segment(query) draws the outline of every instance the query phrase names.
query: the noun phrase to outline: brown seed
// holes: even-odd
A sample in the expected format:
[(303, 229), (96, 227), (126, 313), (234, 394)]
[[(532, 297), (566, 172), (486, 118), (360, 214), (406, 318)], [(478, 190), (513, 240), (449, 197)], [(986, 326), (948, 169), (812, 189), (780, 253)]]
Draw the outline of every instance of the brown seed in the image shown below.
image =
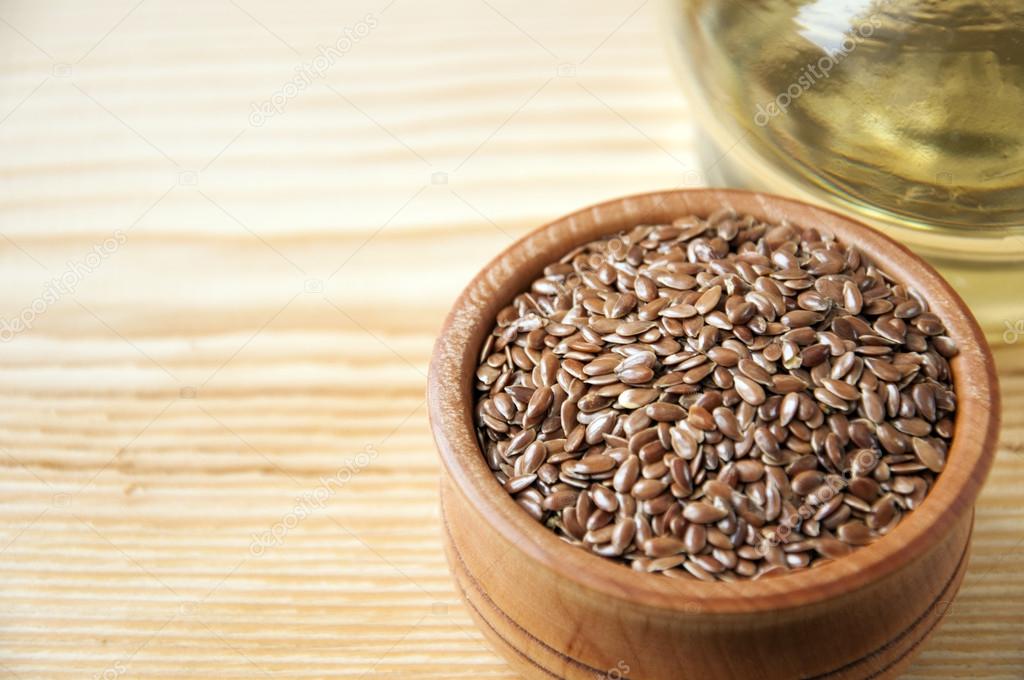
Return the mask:
[(713, 363), (708, 362), (687, 371), (683, 374), (683, 382), (687, 384), (694, 384), (698, 383), (708, 376), (716, 367)]
[(719, 365), (729, 368), (737, 365), (740, 358), (738, 354), (734, 351), (720, 346), (716, 346), (707, 351), (707, 355), (712, 361)]
[(884, 527), (893, 519), (896, 509), (895, 499), (890, 495), (885, 495), (873, 504), (872, 509), (872, 514), (869, 518), (869, 526), (876, 528)]
[(622, 493), (629, 493), (635, 483), (640, 475), (640, 460), (636, 455), (630, 455), (618, 468), (613, 478), (613, 486), (616, 491)]
[(559, 470), (553, 465), (549, 463), (545, 463), (537, 472), (539, 479), (547, 485), (552, 485), (558, 480)]
[(843, 286), (843, 303), (849, 313), (855, 315), (860, 313), (862, 308), (863, 300), (862, 296), (857, 286), (851, 281), (846, 281)]
[(916, 509), (923, 501), (929, 489), (928, 483), (921, 477), (911, 477), (911, 482), (913, 489), (906, 495), (905, 500), (906, 506), (908, 510)]
[(700, 430), (712, 430), (715, 426), (715, 420), (711, 413), (706, 409), (697, 405), (690, 406), (687, 416), (687, 422), (694, 427)]
[(525, 450), (528, 445), (533, 442), (537, 435), (536, 431), (531, 429), (525, 429), (516, 434), (509, 442), (506, 453), (509, 457)]
[(618, 501), (614, 493), (606, 487), (600, 485), (596, 485), (591, 488), (591, 496), (594, 503), (597, 507), (607, 512), (615, 512), (618, 508)]
[(807, 388), (807, 384), (797, 376), (776, 374), (771, 377), (771, 390), (778, 394), (790, 394), (801, 391)]
[(693, 305), (687, 304), (683, 304), (681, 305), (674, 305), (662, 311), (661, 316), (674, 319), (685, 319), (693, 317), (698, 314), (697, 310)]
[(694, 302), (694, 306), (699, 314), (707, 314), (715, 308), (720, 300), (722, 291), (721, 286), (716, 285), (707, 290)]
[[(594, 509), (590, 514), (585, 524), (585, 528), (590, 532), (596, 531), (605, 526), (613, 519), (611, 514), (599, 509)], [(608, 540), (608, 537), (603, 537), (602, 540)]]
[(742, 375), (738, 375), (734, 377), (736, 391), (744, 401), (752, 405), (757, 406), (765, 402), (766, 397), (762, 387), (752, 380)]
[(694, 563), (700, 566), (705, 571), (712, 574), (719, 574), (726, 570), (723, 564), (710, 555), (700, 555), (698, 556), (691, 556), (689, 559)]
[(659, 392), (654, 389), (631, 388), (623, 391), (618, 397), (618, 405), (623, 408), (628, 410), (632, 410), (640, 408), (654, 401), (658, 398)]
[(616, 376), (621, 382), (632, 385), (641, 385), (651, 381), (654, 377), (654, 372), (651, 368), (641, 365), (628, 367), (617, 372)]
[[(713, 423), (723, 434), (732, 439), (737, 440), (742, 438), (742, 434), (739, 422), (734, 411), (726, 407), (720, 406), (714, 409), (712, 413)], [(712, 429), (710, 428), (701, 428), (704, 429)]]
[[(822, 344), (816, 344), (805, 348), (800, 352), (798, 365), (807, 368), (811, 368), (821, 365), (828, 357), (831, 351), (828, 345)], [(790, 368), (798, 367), (795, 365)]]
[(505, 487), (510, 494), (516, 494), (530, 486), (537, 478), (537, 476), (533, 474), (528, 474), (513, 478), (509, 480)]
[(752, 459), (744, 459), (736, 462), (736, 469), (741, 482), (745, 483), (749, 483), (757, 481), (763, 477), (764, 473), (764, 465), (759, 461)]
[(572, 464), (572, 471), (574, 474), (585, 475), (597, 474), (609, 471), (615, 466), (615, 460), (609, 456), (602, 454), (595, 454), (584, 457)]
[(718, 480), (708, 480), (703, 486), (706, 497), (711, 498), (730, 499), (732, 495), (732, 489), (730, 485)]
[(644, 542), (643, 547), (644, 553), (650, 557), (663, 557), (677, 554), (683, 552), (684, 548), (684, 544), (677, 539), (671, 537), (663, 536), (649, 539)]
[(913, 437), (912, 442), (913, 450), (918, 459), (929, 469), (934, 472), (941, 472), (945, 464), (945, 456), (932, 444), (927, 440), (920, 437)]
[(792, 487), (794, 492), (800, 495), (808, 495), (814, 492), (821, 487), (825, 480), (824, 474), (817, 470), (807, 470), (798, 474), (792, 481)]
[(865, 416), (873, 422), (877, 424), (882, 423), (885, 417), (885, 408), (882, 400), (875, 391), (863, 389), (861, 396), (861, 407)]
[(901, 371), (891, 363), (880, 359), (869, 358), (864, 361), (868, 368), (880, 379), (884, 381), (891, 382), (899, 381), (903, 377)]
[(706, 581), (714, 581), (715, 577), (700, 566), (695, 562), (691, 561), (688, 561), (683, 564), (683, 568), (693, 576), (699, 580)]
[(535, 441), (526, 448), (526, 450), (523, 455), (524, 462), (523, 467), (524, 474), (532, 474), (536, 472), (546, 460), (548, 454), (547, 449), (543, 442)]
[(870, 530), (863, 522), (857, 521), (852, 521), (838, 526), (837, 536), (840, 540), (851, 545), (859, 546), (868, 544), (872, 542), (872, 535)]
[(855, 387), (847, 383), (840, 380), (825, 378), (821, 382), (827, 389), (841, 399), (848, 401), (853, 401), (859, 399), (861, 395), (860, 391)]
[(744, 359), (739, 362), (738, 367), (741, 373), (748, 378), (762, 385), (770, 385), (772, 381), (772, 374), (752, 359)]
[(686, 529), (684, 536), (684, 544), (686, 552), (693, 554), (698, 554), (703, 550), (707, 543), (707, 530), (703, 524), (689, 524)]
[(788, 426), (797, 415), (800, 405), (800, 396), (796, 393), (789, 393), (783, 398), (780, 410), (780, 423), (784, 426)]
[(914, 404), (922, 417), (929, 421), (933, 421), (937, 418), (935, 391), (932, 386), (922, 383), (918, 383), (911, 388), (911, 392)]
[(719, 521), (728, 515), (727, 511), (710, 504), (703, 502), (694, 502), (688, 504), (683, 511), (683, 516), (690, 521), (699, 524), (707, 524)]
[(632, 541), (636, 532), (636, 524), (631, 518), (624, 518), (617, 523), (612, 533), (611, 544), (614, 554), (621, 554)]
[(921, 418), (898, 418), (893, 421), (893, 425), (896, 429), (905, 434), (917, 437), (923, 437), (928, 435), (931, 431), (931, 424), (927, 421)]
[(760, 426), (755, 429), (754, 434), (754, 439), (757, 449), (765, 455), (770, 456), (777, 455), (780, 451), (779, 445), (777, 441), (769, 428), (764, 426)]
[(673, 274), (668, 273), (658, 275), (656, 278), (657, 283), (669, 288), (679, 290), (688, 290), (693, 288), (697, 282), (695, 278), (691, 276), (683, 274)]
[(651, 560), (647, 567), (647, 572), (657, 572), (669, 570), (679, 566), (686, 561), (686, 556), (680, 554)]
[(620, 359), (615, 356), (605, 356), (596, 359), (585, 365), (581, 371), (588, 376), (596, 376), (609, 374), (615, 370), (620, 363)]
[(823, 318), (820, 313), (806, 310), (795, 310), (784, 314), (780, 321), (788, 328), (799, 328), (813, 325), (819, 323)]
[(618, 416), (613, 412), (605, 412), (593, 418), (587, 426), (585, 433), (585, 441), (592, 445), (600, 443), (603, 439), (615, 426), (615, 422)]
[(542, 521), (544, 515), (544, 511), (540, 504), (531, 499), (521, 497), (516, 499), (517, 504), (525, 510), (535, 521)]
[(523, 423), (524, 427), (530, 427), (542, 421), (546, 416), (547, 412), (553, 401), (553, 392), (551, 386), (543, 386), (534, 391), (530, 399), (525, 412)]
[(698, 443), (694, 437), (689, 433), (677, 427), (670, 430), (670, 438), (673, 450), (684, 459), (689, 460), (693, 460), (697, 455), (699, 451)]
[(814, 544), (814, 549), (823, 556), (830, 559), (835, 559), (847, 556), (852, 552), (851, 548), (848, 544), (834, 538), (826, 537), (821, 537), (816, 540)]
[(878, 440), (887, 453), (900, 454), (906, 451), (908, 447), (907, 438), (888, 423), (882, 423), (876, 429)]
[(645, 414), (653, 420), (660, 422), (672, 422), (681, 420), (687, 417), (687, 410), (677, 404), (665, 402), (658, 402), (648, 405), (645, 409)]
[(932, 346), (944, 359), (952, 359), (960, 352), (955, 342), (951, 337), (943, 335), (938, 335), (931, 339)]
[(626, 337), (639, 335), (656, 326), (653, 322), (636, 321), (632, 321), (619, 324), (616, 328), (615, 331), (618, 335)]
[(577, 492), (566, 489), (553, 492), (545, 497), (542, 503), (543, 508), (550, 511), (560, 511), (565, 508), (575, 506), (577, 496)]
[(636, 294), (641, 300), (648, 301), (654, 300), (658, 295), (658, 289), (653, 280), (645, 276), (637, 276), (634, 282), (634, 289)]
[[(813, 519), (820, 521), (830, 517), (843, 505), (844, 496), (841, 492), (829, 498), (831, 499), (820, 506), (816, 513), (813, 515)], [(819, 500), (824, 500), (825, 496), (822, 490), (816, 495), (820, 496)]]
[(631, 494), (638, 500), (650, 500), (660, 495), (665, 490), (666, 486), (663, 482), (655, 479), (641, 479), (632, 485)]

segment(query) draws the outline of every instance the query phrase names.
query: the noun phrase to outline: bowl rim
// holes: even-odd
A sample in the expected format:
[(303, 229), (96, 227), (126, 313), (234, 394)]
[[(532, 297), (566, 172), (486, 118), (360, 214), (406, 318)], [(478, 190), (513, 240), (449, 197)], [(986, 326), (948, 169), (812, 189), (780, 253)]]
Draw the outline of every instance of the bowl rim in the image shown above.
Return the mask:
[[(530, 557), (530, 563), (594, 593), (669, 612), (750, 613), (810, 605), (869, 586), (886, 574), (902, 569), (931, 549), (962, 514), (970, 512), (994, 458), (1000, 420), (998, 384), (992, 355), (979, 325), (957, 293), (929, 264), (880, 231), (832, 210), (793, 199), (758, 192), (730, 189), (675, 189), (626, 196), (583, 208), (530, 231), (493, 258), (471, 281), (456, 300), (434, 345), (428, 379), (429, 416), (435, 441), (448, 478), (480, 516), (500, 537)], [(643, 574), (567, 543), (520, 508), (495, 479), (477, 443), (473, 421), (473, 379), (483, 337), (492, 329), (496, 313), (523, 289), (512, 284), (516, 276), (534, 275), (570, 250), (604, 234), (688, 214), (708, 215), (715, 206), (728, 206), (767, 221), (814, 227), (860, 249), (877, 266), (908, 286), (927, 293), (931, 311), (939, 315), (961, 351), (950, 361), (958, 403), (954, 434), (945, 466), (922, 506), (907, 514), (893, 532), (848, 556), (813, 569), (762, 580), (713, 583)]]

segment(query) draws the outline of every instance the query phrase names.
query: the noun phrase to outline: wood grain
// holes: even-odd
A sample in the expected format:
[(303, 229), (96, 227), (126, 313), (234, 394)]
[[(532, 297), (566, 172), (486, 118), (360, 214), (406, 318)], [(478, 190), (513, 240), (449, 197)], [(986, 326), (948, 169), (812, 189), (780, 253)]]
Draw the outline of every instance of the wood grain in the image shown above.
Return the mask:
[[(0, 672), (10, 677), (323, 677), (512, 678), (458, 602), (444, 559), (437, 503), (438, 467), (424, 411), (424, 375), (433, 337), (458, 290), (512, 237), (580, 206), (618, 195), (699, 182), (686, 106), (662, 58), (654, 3), (572, 2), (307, 2), (108, 0), (92, 3), (3, 3), (0, 17), (0, 318), (14, 318), (97, 245), (121, 229), (127, 241), (36, 315), (31, 327), (0, 347)], [(1004, 396), (1003, 437), (995, 468), (979, 504), (971, 565), (951, 616), (910, 671), (910, 678), (1018, 678), (1024, 675), (1024, 574), (1018, 566), (1024, 554), (1024, 339), (997, 351)], [(370, 12), (378, 25), (261, 127), (249, 125), (250, 112)], [(373, 460), (314, 506), (319, 481), (374, 450)], [(257, 556), (252, 540), (302, 512), (306, 515)]]

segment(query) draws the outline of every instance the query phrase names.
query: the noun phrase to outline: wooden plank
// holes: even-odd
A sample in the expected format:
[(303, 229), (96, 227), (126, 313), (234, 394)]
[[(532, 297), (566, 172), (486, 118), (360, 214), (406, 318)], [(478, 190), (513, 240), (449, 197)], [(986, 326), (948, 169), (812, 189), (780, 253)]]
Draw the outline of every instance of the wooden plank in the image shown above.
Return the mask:
[[(596, 200), (695, 181), (696, 158), (686, 105), (662, 57), (655, 7), (646, 3), (374, 2), (280, 4), (250, 0), (216, 3), (106, 0), (98, 3), (8, 4), (0, 10), (0, 317), (10, 320), (29, 308), (30, 325), (0, 347), (0, 671), (11, 677), (327, 677), (510, 678), (458, 602), (441, 551), (437, 502), (437, 464), (423, 408), (424, 375), (434, 333), (457, 290), (501, 247), (536, 224)], [(1006, 415), (999, 459), (978, 509), (974, 554), (962, 594), (944, 627), (911, 671), (913, 678), (1016, 678), (1024, 674), (1024, 575), (1017, 566), (1024, 551), (1024, 356), (1016, 344), (999, 351)], [(268, 100), (319, 53), (372, 13), (377, 25), (260, 127), (249, 123), (253, 104)], [(123, 232), (124, 239), (89, 266), (90, 252)], [(46, 282), (62, 277), (72, 289), (54, 295)]]

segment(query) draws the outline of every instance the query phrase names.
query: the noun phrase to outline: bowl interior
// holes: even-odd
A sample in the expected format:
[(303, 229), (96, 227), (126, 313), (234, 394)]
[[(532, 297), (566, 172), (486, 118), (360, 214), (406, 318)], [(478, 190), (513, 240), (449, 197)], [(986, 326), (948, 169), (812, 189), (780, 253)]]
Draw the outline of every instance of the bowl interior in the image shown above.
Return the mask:
[[(442, 460), (451, 481), (496, 531), (543, 567), (605, 596), (625, 598), (664, 610), (691, 611), (696, 602), (704, 612), (749, 612), (817, 602), (864, 586), (884, 573), (904, 567), (926, 551), (955, 519), (970, 511), (993, 459), (999, 417), (998, 391), (992, 358), (981, 330), (959, 296), (928, 264), (883, 234), (841, 215), (797, 201), (753, 192), (703, 189), (660, 192), (626, 197), (581, 210), (537, 229), (508, 248), (484, 268), (457, 299), (434, 349), (429, 378), (430, 418)], [(875, 264), (901, 282), (922, 292), (961, 350), (951, 363), (958, 402), (954, 436), (946, 465), (922, 506), (910, 513), (888, 535), (842, 559), (811, 569), (766, 580), (708, 583), (643, 574), (566, 543), (523, 511), (496, 481), (477, 445), (473, 421), (473, 378), (483, 340), (493, 327), (495, 315), (551, 263), (578, 245), (639, 224), (663, 223), (688, 214), (707, 216), (724, 205), (766, 221), (814, 227), (862, 250)]]

